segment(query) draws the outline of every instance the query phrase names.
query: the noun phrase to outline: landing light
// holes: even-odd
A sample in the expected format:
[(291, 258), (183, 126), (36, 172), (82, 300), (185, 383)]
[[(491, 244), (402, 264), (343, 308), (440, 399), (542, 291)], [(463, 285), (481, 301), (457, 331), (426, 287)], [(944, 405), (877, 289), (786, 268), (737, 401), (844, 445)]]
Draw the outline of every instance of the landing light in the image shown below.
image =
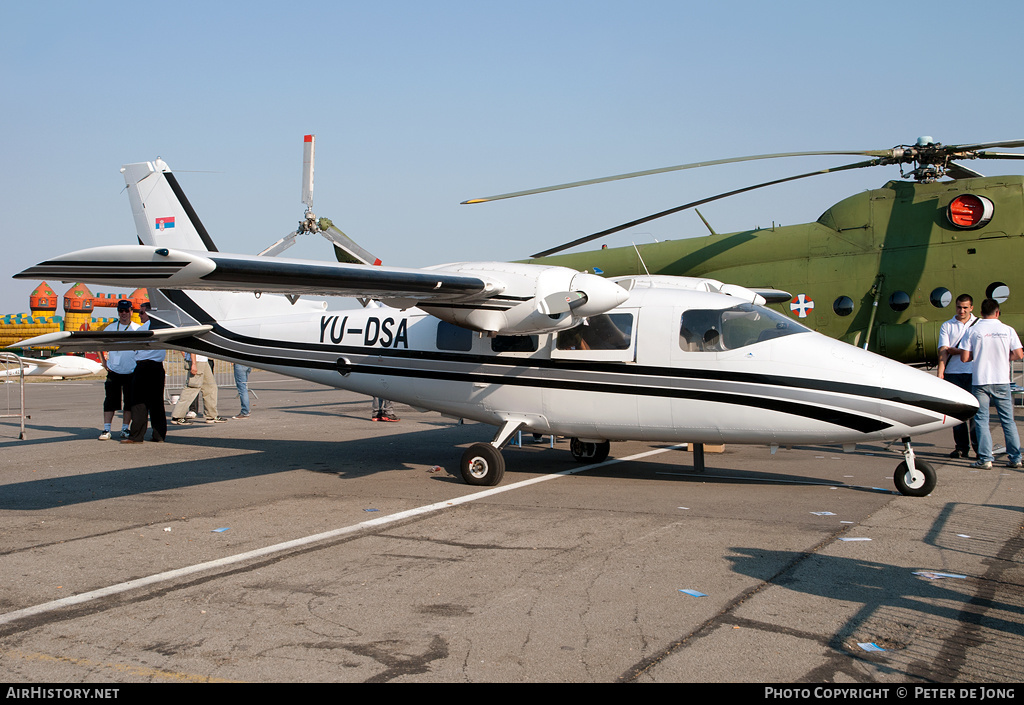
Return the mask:
[(947, 216), (949, 220), (955, 227), (963, 229), (975, 229), (987, 224), (992, 218), (994, 211), (994, 207), (990, 199), (972, 194), (965, 194), (958, 197), (951, 202), (947, 210)]

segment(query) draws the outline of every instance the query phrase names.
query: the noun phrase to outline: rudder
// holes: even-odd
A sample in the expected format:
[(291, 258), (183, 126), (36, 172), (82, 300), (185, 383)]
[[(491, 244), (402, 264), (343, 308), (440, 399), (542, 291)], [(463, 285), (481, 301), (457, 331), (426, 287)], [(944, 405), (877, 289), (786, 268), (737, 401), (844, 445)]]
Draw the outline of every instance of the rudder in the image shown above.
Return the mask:
[(185, 195), (172, 172), (163, 160), (158, 158), (155, 162), (146, 162), (124, 165), (121, 170), (125, 179), (140, 244), (199, 251), (217, 251), (216, 247)]

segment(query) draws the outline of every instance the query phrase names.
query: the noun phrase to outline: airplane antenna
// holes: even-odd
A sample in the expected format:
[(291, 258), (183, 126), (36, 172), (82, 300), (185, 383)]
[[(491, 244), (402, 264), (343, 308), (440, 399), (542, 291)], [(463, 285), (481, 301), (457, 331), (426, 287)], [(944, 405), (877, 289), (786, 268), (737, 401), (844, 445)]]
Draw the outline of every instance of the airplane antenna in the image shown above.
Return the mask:
[(650, 273), (637, 246), (633, 241), (632, 244), (644, 269), (647, 276), (650, 276)]

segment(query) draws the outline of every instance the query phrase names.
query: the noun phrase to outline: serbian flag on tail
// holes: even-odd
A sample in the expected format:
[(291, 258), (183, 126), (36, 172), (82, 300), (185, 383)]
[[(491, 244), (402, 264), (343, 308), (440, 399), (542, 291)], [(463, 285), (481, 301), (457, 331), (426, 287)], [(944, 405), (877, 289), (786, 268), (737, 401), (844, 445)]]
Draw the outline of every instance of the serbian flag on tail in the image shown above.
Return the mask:
[(175, 227), (175, 217), (161, 217), (155, 219), (155, 226), (157, 230), (163, 230), (173, 228)]

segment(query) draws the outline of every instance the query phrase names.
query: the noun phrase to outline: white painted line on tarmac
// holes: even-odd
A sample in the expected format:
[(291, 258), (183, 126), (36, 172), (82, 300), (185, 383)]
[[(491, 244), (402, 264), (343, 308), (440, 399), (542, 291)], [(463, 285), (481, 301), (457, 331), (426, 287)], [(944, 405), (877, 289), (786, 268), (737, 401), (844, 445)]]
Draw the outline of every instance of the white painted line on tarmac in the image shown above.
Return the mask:
[(585, 465), (576, 468), (489, 489), (463, 496), (376, 518), (345, 527), (202, 563), (144, 577), (0, 615), (0, 625), (133, 590), (240, 563), (351, 534), (474, 501), (542, 482), (592, 469), (635, 460), (668, 451), (683, 448), (686, 444), (682, 444), (648, 451), (623, 458), (612, 458), (597, 464)]

